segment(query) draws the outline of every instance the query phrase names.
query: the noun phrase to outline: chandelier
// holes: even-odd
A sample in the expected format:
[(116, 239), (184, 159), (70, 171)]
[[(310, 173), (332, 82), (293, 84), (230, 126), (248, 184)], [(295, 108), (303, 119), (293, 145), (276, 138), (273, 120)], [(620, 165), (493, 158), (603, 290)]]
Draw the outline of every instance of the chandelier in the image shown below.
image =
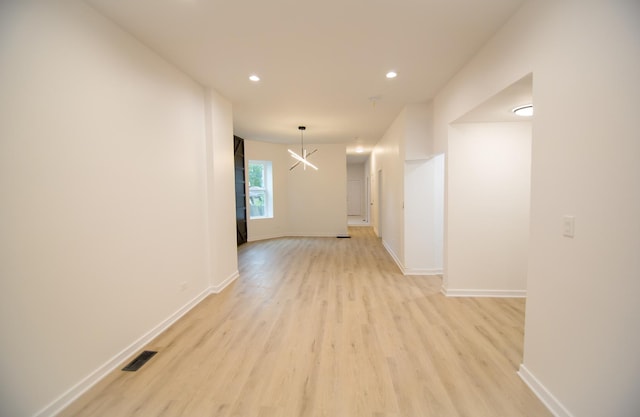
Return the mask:
[(316, 170), (319, 170), (315, 165), (308, 161), (308, 157), (317, 152), (317, 148), (308, 154), (307, 151), (304, 147), (303, 133), (306, 128), (305, 126), (299, 126), (298, 128), (301, 133), (301, 156), (290, 149), (287, 150), (296, 161), (290, 168), (290, 171), (297, 167), (298, 165), (303, 164), (303, 168), (305, 171), (307, 166), (308, 166)]

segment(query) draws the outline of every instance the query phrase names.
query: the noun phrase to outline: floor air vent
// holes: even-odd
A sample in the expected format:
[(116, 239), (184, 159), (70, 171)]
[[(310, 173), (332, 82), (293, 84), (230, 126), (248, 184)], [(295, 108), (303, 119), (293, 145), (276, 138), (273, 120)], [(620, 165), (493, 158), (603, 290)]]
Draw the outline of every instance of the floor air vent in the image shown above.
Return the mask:
[(138, 370), (150, 359), (158, 352), (155, 351), (144, 351), (139, 355), (132, 361), (126, 366), (121, 371), (127, 371), (134, 372)]

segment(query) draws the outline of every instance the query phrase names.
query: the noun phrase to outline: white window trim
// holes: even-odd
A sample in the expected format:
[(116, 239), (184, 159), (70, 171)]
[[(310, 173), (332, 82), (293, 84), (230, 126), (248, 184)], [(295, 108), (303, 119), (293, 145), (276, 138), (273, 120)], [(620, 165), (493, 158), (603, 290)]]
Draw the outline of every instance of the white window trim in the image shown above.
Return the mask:
[(247, 166), (259, 164), (263, 166), (263, 183), (267, 186), (261, 187), (253, 187), (253, 190), (264, 192), (265, 198), (265, 216), (251, 216), (251, 203), (250, 201), (251, 185), (247, 180), (248, 185), (247, 200), (247, 206), (249, 209), (249, 219), (253, 220), (270, 219), (274, 217), (273, 202), (273, 176), (272, 161), (260, 160), (249, 160)]

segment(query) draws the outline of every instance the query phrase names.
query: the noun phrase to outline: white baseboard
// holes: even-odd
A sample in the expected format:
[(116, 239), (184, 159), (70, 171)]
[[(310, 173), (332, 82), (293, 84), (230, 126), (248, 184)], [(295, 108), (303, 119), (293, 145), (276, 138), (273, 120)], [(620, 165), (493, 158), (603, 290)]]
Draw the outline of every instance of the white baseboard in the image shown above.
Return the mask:
[(348, 227), (370, 227), (371, 225), (367, 222), (368, 223), (363, 222), (362, 223), (358, 223), (348, 224)]
[(236, 271), (233, 273), (219, 284), (210, 286), (209, 291), (213, 294), (217, 294), (221, 292), (229, 285), (239, 277), (239, 273), (240, 272)]
[(410, 268), (405, 268), (404, 271), (404, 275), (414, 275), (423, 276), (442, 275), (444, 270), (440, 269), (430, 269)]
[(382, 243), (384, 247), (391, 256), (394, 261), (404, 276), (405, 274), (406, 276), (404, 267), (395, 253), (389, 245), (383, 240), (382, 239)]
[[(208, 287), (174, 313), (113, 357), (45, 407), (36, 413), (34, 417), (51, 417), (56, 415), (114, 370), (118, 368), (125, 361), (157, 337), (198, 304), (211, 293), (215, 293), (212, 287)], [(234, 280), (225, 279), (224, 287)]]
[(521, 364), (518, 374), (527, 385), (555, 417), (574, 417), (551, 393), (525, 366), (524, 364)]
[(314, 234), (294, 233), (274, 234), (270, 235), (252, 236), (248, 239), (248, 242), (252, 242), (264, 240), (273, 239), (292, 237), (302, 237), (311, 238), (315, 237), (324, 238), (334, 238), (338, 236), (348, 236), (348, 230), (343, 233), (324, 233)]
[(345, 232), (335, 233), (289, 233), (281, 237), (301, 237), (312, 238), (316, 237), (321, 238), (335, 238), (338, 236), (349, 236), (348, 231), (343, 231)]
[(444, 274), (442, 269), (430, 269), (410, 268), (406, 268), (392, 249), (383, 239), (382, 243), (384, 247), (391, 256), (403, 275), (418, 275), (423, 276), (440, 275)]
[(266, 240), (280, 238), (284, 236), (281, 234), (270, 234), (268, 235), (249, 236), (248, 240), (246, 241), (251, 242)]
[(478, 297), (501, 298), (526, 298), (526, 290), (496, 290), (474, 289), (448, 289), (443, 286), (441, 292), (448, 297)]

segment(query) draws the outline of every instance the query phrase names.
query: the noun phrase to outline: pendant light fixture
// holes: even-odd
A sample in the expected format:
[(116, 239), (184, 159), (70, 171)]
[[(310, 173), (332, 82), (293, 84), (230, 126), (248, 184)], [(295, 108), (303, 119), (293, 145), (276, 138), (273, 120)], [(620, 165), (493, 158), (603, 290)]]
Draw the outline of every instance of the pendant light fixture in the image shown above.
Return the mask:
[(316, 170), (319, 170), (315, 165), (308, 161), (308, 157), (317, 152), (317, 148), (308, 154), (307, 151), (304, 147), (303, 133), (306, 128), (305, 126), (299, 126), (298, 128), (301, 133), (301, 156), (290, 149), (287, 150), (293, 158), (297, 161), (290, 167), (290, 171), (297, 167), (298, 165), (303, 164), (303, 168), (305, 171), (307, 166), (308, 166)]

